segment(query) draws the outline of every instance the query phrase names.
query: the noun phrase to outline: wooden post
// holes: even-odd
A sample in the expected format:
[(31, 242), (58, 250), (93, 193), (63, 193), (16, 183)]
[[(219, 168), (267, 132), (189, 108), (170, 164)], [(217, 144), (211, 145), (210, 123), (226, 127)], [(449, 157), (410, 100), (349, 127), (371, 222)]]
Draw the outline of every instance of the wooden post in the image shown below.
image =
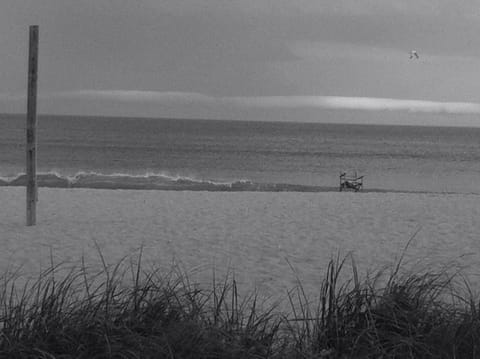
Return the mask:
[(38, 191), (36, 175), (36, 124), (37, 120), (36, 116), (37, 108), (37, 91), (38, 57), (38, 47), (39, 33), (38, 25), (29, 26), (28, 84), (27, 113), (26, 136), (26, 173), (27, 177), (26, 192), (26, 218), (27, 226), (31, 226), (36, 224), (36, 203), (38, 199)]

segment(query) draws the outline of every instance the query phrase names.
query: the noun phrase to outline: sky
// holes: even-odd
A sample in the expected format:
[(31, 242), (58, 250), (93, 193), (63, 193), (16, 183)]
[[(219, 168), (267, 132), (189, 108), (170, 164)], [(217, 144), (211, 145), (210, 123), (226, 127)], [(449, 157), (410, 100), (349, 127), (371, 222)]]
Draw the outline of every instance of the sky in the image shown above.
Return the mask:
[[(114, 116), (163, 117), (324, 122), (364, 122), (412, 124), (480, 125), (480, 2), (470, 0), (125, 0), (1, 0), (0, 5), (0, 113), (22, 113), (26, 112), (28, 25), (40, 25), (38, 108), (39, 113)], [(419, 58), (410, 59), (410, 50), (417, 50)]]

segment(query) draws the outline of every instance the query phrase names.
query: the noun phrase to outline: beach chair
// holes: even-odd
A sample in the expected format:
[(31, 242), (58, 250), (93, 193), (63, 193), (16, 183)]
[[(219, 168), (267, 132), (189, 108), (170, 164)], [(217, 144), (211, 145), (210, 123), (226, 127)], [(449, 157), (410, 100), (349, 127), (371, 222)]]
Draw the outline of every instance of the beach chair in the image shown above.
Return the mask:
[(347, 174), (347, 172), (342, 172), (340, 175), (340, 186), (339, 190), (341, 191), (346, 190), (352, 190), (356, 192), (357, 192), (363, 188), (363, 180), (364, 176), (358, 176), (356, 171), (352, 171), (354, 172)]

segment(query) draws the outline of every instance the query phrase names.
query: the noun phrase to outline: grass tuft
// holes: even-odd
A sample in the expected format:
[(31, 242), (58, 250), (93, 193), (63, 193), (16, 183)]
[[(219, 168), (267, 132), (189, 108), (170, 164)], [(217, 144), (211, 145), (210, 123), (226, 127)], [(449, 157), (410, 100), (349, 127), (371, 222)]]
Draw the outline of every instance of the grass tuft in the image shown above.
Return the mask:
[[(241, 298), (235, 276), (229, 273), (220, 282), (214, 277), (211, 288), (200, 288), (189, 281), (187, 276), (175, 268), (165, 275), (154, 269), (145, 270), (142, 266), (142, 250), (136, 259), (128, 264), (127, 257), (112, 267), (101, 257), (103, 268), (99, 273), (90, 273), (83, 262), (61, 276), (57, 273), (65, 266), (54, 266), (39, 275), (38, 279), (20, 286), (15, 276), (4, 275), (0, 295), (0, 358), (290, 358), (480, 358), (480, 304), (466, 281), (459, 281), (460, 275), (451, 275), (446, 272), (400, 274), (402, 256), (386, 279), (380, 280), (384, 273), (380, 272), (374, 277), (361, 280), (352, 257), (335, 258), (328, 263), (317, 299), (309, 298), (300, 282), (288, 295), (291, 310), (287, 313), (272, 305), (265, 307), (256, 290)], [(349, 258), (352, 262), (351, 280), (344, 283), (339, 281)]]

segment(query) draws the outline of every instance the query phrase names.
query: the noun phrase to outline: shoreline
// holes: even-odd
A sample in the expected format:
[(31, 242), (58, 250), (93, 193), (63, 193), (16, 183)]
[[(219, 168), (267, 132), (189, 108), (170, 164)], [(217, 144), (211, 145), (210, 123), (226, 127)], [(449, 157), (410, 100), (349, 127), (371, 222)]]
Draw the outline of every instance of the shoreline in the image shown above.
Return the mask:
[[(289, 184), (275, 184), (278, 186), (283, 186), (283, 188), (278, 190), (272, 189), (262, 189), (262, 187), (269, 184), (254, 184), (261, 187), (256, 189), (248, 188), (240, 189), (226, 184), (219, 188), (211, 189), (200, 187), (196, 188), (195, 186), (180, 188), (173, 186), (169, 187), (167, 186), (155, 188), (146, 188), (135, 186), (118, 187), (111, 184), (102, 184), (86, 186), (74, 184), (66, 184), (62, 186), (43, 183), (38, 185), (38, 188), (63, 189), (109, 190), (118, 190), (147, 191), (198, 192), (253, 193), (334, 193), (377, 194), (414, 194), (437, 195), (453, 195), (480, 196), (480, 192), (470, 192), (438, 191), (409, 190), (393, 189), (369, 188), (355, 192), (350, 190), (339, 191), (339, 187), (327, 186), (309, 186)], [(25, 183), (16, 184), (10, 184), (0, 179), (0, 188), (4, 187), (25, 188)], [(294, 188), (302, 188), (304, 187), (315, 187), (315, 190), (299, 190)]]

